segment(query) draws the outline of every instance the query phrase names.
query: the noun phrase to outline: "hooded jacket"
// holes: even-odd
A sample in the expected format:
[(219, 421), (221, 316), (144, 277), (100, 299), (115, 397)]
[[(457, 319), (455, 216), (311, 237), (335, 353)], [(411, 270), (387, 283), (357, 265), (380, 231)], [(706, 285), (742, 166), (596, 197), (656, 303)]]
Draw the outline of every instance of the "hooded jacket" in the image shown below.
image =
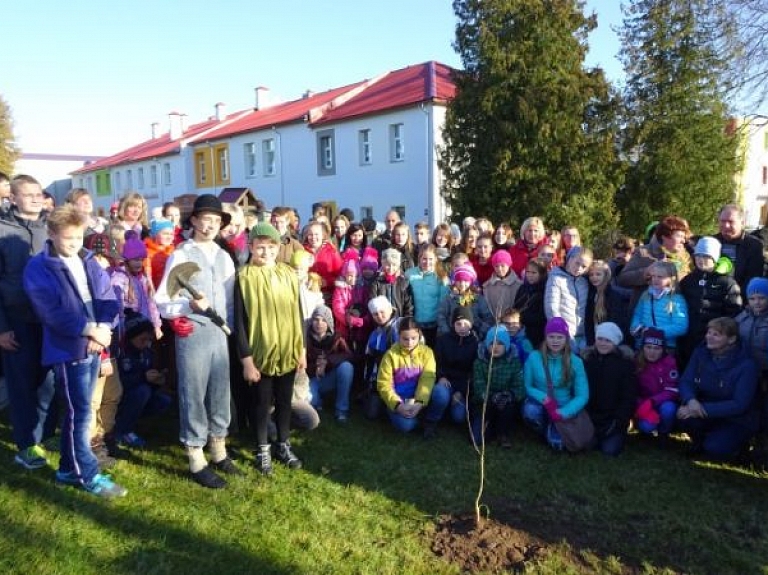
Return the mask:
[(380, 363), (377, 378), (377, 389), (382, 399), (390, 410), (394, 410), (400, 402), (406, 399), (414, 399), (426, 406), (429, 402), (432, 390), (436, 380), (436, 368), (434, 354), (430, 348), (423, 343), (419, 343), (411, 352), (396, 342), (385, 354)]
[(609, 428), (615, 422), (618, 429), (626, 429), (636, 407), (637, 387), (637, 379), (633, 362), (622, 355), (618, 348), (608, 354), (601, 354), (592, 349), (583, 362), (589, 385), (589, 401), (587, 405), (587, 410), (598, 432)]
[(742, 311), (735, 319), (739, 325), (739, 333), (741, 340), (756, 362), (762, 371), (768, 371), (768, 311), (756, 316), (748, 307)]
[(415, 321), (421, 326), (436, 326), (438, 309), (441, 302), (448, 293), (447, 279), (439, 276), (434, 272), (425, 272), (417, 266), (409, 269), (405, 275), (411, 288), (414, 304)]
[(665, 402), (672, 401), (677, 402), (679, 398), (679, 390), (678, 386), (679, 374), (675, 357), (670, 354), (666, 354), (654, 363), (646, 363), (645, 367), (638, 374), (638, 404), (644, 400), (650, 399), (655, 408)]
[(476, 334), (473, 330), (466, 336), (459, 336), (454, 329), (448, 333), (438, 336), (435, 343), (435, 353), (437, 369), (437, 379), (446, 378), (451, 384), (453, 390), (461, 393), (464, 397), (468, 396), (473, 370), (473, 364), (477, 356), (479, 341)]
[(585, 276), (574, 276), (566, 271), (564, 267), (556, 267), (548, 276), (544, 297), (544, 310), (547, 318), (560, 317), (565, 320), (569, 328), (569, 333), (572, 338), (584, 335), (584, 323), (589, 287), (589, 282)]
[(500, 278), (494, 272), (490, 277), (483, 285), (483, 294), (492, 313), (498, 321), (504, 312), (514, 306), (516, 296), (522, 283), (516, 275), (511, 270), (505, 278)]

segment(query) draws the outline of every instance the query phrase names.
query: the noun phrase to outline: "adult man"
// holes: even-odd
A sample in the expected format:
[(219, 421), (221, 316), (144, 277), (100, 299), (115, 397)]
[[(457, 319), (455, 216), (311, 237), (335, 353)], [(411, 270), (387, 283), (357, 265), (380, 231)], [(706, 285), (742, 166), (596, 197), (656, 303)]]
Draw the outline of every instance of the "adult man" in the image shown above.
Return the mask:
[[(223, 488), (227, 482), (213, 470), (233, 475), (242, 474), (227, 455), (225, 441), (230, 420), (230, 379), (227, 336), (207, 315), (209, 307), (232, 324), (235, 269), (232, 258), (214, 242), (221, 228), (229, 224), (230, 214), (223, 212), (221, 201), (213, 195), (205, 194), (196, 198), (190, 219), (192, 237), (178, 246), (168, 259), (165, 273), (156, 293), (156, 300), (162, 316), (167, 318), (176, 335), (176, 355), (179, 383), (180, 441), (186, 448), (192, 478), (200, 485), (210, 488)], [(184, 291), (178, 294), (168, 292), (168, 277), (175, 267), (183, 262), (195, 262), (201, 269), (188, 280), (204, 296), (196, 301)], [(207, 443), (212, 464), (208, 464), (202, 449)]]
[(275, 207), (272, 211), (270, 221), (273, 227), (277, 230), (281, 237), (279, 249), (277, 258), (277, 262), (290, 264), (291, 258), (294, 252), (300, 251), (304, 251), (303, 245), (291, 235), (289, 215), (290, 216), (291, 209), (286, 207)]
[(746, 293), (746, 287), (750, 279), (754, 277), (761, 277), (763, 273), (763, 249), (762, 242), (754, 236), (747, 235), (744, 230), (744, 212), (740, 206), (733, 204), (727, 204), (720, 210), (718, 218), (719, 232), (715, 236), (721, 244), (721, 252), (723, 256), (727, 256), (734, 264), (734, 276), (741, 289), (742, 293)]
[(392, 233), (394, 228), (401, 220), (399, 213), (395, 210), (391, 210), (386, 213), (384, 222), (385, 224), (385, 231), (375, 239), (372, 245), (378, 252), (380, 258), (383, 251), (391, 247), (392, 241)]
[(11, 192), (10, 178), (4, 173), (0, 172), (0, 212), (5, 212), (10, 208), (11, 204), (10, 198)]
[(43, 439), (43, 428), (54, 392), (53, 379), (41, 365), (42, 329), (23, 286), (23, 272), (28, 260), (42, 249), (47, 237), (45, 218), (41, 214), (43, 210), (43, 191), (37, 180), (27, 175), (18, 175), (11, 183), (11, 200), (13, 205), (0, 219), (0, 342), (10, 405), (10, 413), (14, 439), (18, 452), (13, 461), (27, 469), (39, 469), (47, 464), (45, 453), (40, 444)]

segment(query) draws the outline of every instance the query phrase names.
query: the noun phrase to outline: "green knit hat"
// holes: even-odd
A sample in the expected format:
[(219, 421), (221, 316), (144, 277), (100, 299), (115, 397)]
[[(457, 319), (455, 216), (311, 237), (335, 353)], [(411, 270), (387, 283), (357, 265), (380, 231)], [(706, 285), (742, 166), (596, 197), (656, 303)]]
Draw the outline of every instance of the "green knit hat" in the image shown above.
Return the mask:
[(249, 240), (253, 241), (256, 237), (267, 238), (278, 244), (281, 242), (281, 237), (279, 232), (269, 222), (260, 222), (251, 228), (249, 235)]

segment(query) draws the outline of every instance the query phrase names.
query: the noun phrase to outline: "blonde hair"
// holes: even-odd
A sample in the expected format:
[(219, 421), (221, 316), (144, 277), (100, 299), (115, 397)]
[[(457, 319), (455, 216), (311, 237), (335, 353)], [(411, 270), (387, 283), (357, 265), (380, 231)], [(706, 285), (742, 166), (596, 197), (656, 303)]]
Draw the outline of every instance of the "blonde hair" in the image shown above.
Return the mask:
[(47, 218), (47, 226), (49, 231), (56, 234), (60, 233), (64, 228), (73, 227), (85, 227), (87, 221), (86, 217), (77, 210), (73, 204), (65, 204), (54, 209)]
[(611, 279), (611, 270), (607, 263), (603, 260), (594, 260), (588, 269), (588, 276), (594, 269), (603, 272), (603, 279), (599, 285), (595, 286), (596, 292), (594, 311), (593, 317), (595, 326), (608, 320), (608, 315), (606, 303), (606, 291)]
[[(554, 374), (550, 374), (553, 387), (572, 387), (569, 383), (573, 376), (574, 375), (571, 364), (571, 352), (570, 337), (565, 337), (565, 345), (562, 352), (561, 373), (561, 379), (558, 381)], [(542, 359), (544, 362), (544, 368), (548, 370), (547, 361), (547, 357), (549, 353), (549, 349), (547, 345), (547, 341), (545, 336), (539, 349)]]
[(420, 266), (420, 262), (422, 257), (427, 254), (430, 253), (435, 256), (436, 261), (435, 264), (435, 272), (438, 277), (442, 280), (447, 279), (447, 274), (437, 254), (437, 247), (431, 244), (426, 244), (419, 250), (417, 266), (421, 267)]
[[(668, 302), (665, 311), (669, 314), (673, 313), (674, 309), (674, 305), (673, 296), (676, 291), (678, 279), (678, 275), (677, 268), (674, 263), (663, 261), (655, 261), (647, 267), (649, 275), (655, 267), (662, 275), (671, 279), (671, 283)], [(649, 288), (643, 293), (642, 297), (650, 300)]]
[(125, 213), (127, 208), (133, 206), (137, 206), (141, 207), (141, 213), (139, 221), (143, 227), (148, 227), (148, 209), (147, 202), (141, 194), (137, 192), (127, 192), (120, 201), (118, 209), (118, 218), (121, 222), (125, 220)]

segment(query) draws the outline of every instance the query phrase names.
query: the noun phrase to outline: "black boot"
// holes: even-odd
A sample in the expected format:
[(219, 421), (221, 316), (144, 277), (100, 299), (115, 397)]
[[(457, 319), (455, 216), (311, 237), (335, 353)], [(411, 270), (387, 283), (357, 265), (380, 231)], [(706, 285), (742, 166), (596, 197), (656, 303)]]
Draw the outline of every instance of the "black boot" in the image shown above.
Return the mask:
[(275, 444), (276, 449), (275, 458), (290, 469), (299, 469), (302, 467), (302, 463), (291, 450), (290, 442), (286, 441)]

